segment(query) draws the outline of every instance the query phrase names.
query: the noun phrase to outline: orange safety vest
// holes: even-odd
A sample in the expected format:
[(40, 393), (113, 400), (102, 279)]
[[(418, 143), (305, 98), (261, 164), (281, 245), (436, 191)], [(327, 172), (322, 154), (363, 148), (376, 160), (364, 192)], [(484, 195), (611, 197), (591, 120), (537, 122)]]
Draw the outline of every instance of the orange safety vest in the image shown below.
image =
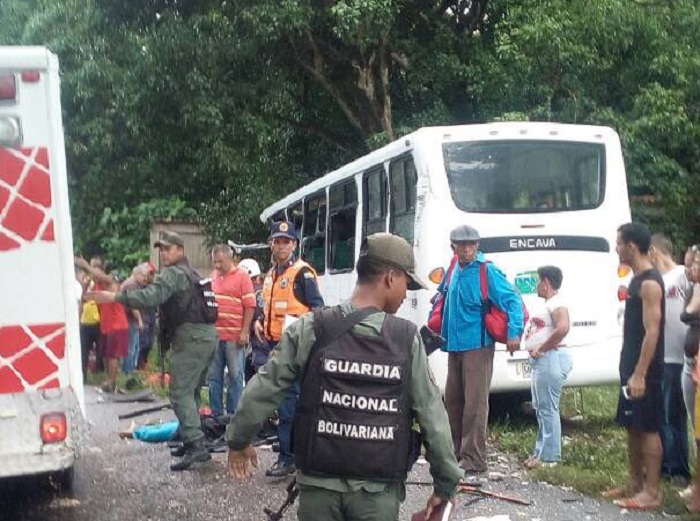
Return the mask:
[(316, 276), (315, 270), (307, 263), (299, 259), (285, 269), (280, 275), (276, 275), (276, 267), (272, 268), (266, 275), (262, 289), (264, 302), (264, 331), (267, 338), (276, 342), (280, 340), (283, 332), (285, 319), (287, 315), (298, 317), (312, 310), (311, 308), (300, 301), (295, 297), (293, 287), (296, 277), (302, 269), (307, 268)]

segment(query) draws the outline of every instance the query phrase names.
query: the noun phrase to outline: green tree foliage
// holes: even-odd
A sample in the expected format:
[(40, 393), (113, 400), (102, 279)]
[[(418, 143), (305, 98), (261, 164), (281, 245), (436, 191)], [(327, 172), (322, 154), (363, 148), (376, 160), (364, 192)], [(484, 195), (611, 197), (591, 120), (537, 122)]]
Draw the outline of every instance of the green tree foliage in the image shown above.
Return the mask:
[(123, 276), (138, 263), (146, 261), (150, 256), (149, 236), (154, 220), (165, 221), (181, 220), (188, 221), (195, 220), (197, 216), (196, 212), (182, 201), (176, 198), (169, 199), (154, 199), (131, 208), (113, 209), (107, 206), (103, 211), (99, 224), (103, 234), (100, 245), (111, 265), (117, 268)]
[(683, 0), (585, 2), (581, 1), (547, 0), (534, 7), (529, 2), (508, 2), (507, 15), (496, 25), (494, 46), (478, 58), (479, 65), (472, 68), (472, 74), (485, 79), (477, 96), (481, 101), (482, 117), (495, 119), (504, 113), (517, 114), (527, 119), (611, 125), (621, 134), (626, 160), (629, 187), (632, 194), (653, 194), (658, 203), (650, 207), (647, 203), (633, 204), (634, 216), (671, 235), (680, 244), (688, 244), (700, 231), (697, 212), (700, 196), (693, 188), (700, 181), (698, 128), (699, 115), (700, 46), (694, 36), (700, 28), (700, 9), (695, 2)]
[[(621, 133), (632, 194), (654, 194), (657, 203), (634, 206), (636, 215), (684, 244), (700, 233), (698, 214), (700, 87), (700, 9), (694, 0), (538, 0), (251, 0), (236, 1), (154, 0), (138, 3), (116, 0), (0, 0), (0, 43), (45, 44), (58, 54), (62, 63), (64, 109), (74, 225), (80, 243), (85, 249), (112, 248), (118, 258), (131, 261), (125, 250), (137, 245), (110, 246), (108, 223), (118, 227), (121, 245), (129, 218), (139, 230), (145, 202), (179, 201), (196, 210), (213, 242), (230, 238), (245, 242), (265, 237), (258, 215), (267, 204), (325, 172), (420, 126), (506, 119), (523, 119), (611, 125)], [(106, 215), (106, 208), (129, 209)], [(109, 220), (118, 213), (120, 225)]]

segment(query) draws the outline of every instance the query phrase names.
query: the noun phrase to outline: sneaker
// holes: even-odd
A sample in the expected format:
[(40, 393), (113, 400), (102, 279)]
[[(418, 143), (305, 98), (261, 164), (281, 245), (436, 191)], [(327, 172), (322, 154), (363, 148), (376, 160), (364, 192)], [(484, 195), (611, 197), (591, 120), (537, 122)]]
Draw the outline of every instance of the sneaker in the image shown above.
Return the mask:
[(268, 477), (285, 477), (294, 474), (296, 471), (296, 467), (294, 463), (286, 464), (278, 461), (269, 469), (264, 474)]

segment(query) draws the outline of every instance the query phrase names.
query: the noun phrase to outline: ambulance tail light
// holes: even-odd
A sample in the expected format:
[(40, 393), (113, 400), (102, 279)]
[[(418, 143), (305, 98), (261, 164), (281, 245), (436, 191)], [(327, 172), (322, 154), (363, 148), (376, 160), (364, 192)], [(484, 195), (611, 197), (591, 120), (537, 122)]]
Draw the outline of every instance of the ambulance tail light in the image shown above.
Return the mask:
[(63, 442), (67, 436), (67, 421), (64, 413), (50, 413), (41, 416), (40, 425), (42, 441), (45, 443), (56, 443)]
[(625, 286), (620, 285), (617, 291), (617, 296), (619, 301), (622, 302), (626, 301), (628, 297), (628, 290), (626, 286)]
[(17, 97), (17, 87), (15, 75), (12, 73), (4, 73), (0, 75), (0, 102), (15, 101)]
[(20, 145), (22, 141), (22, 137), (21, 126), (19, 118), (12, 116), (0, 116), (0, 146), (11, 147), (16, 147)]
[(428, 278), (430, 281), (436, 284), (440, 284), (444, 276), (445, 272), (445, 271), (443, 267), (439, 267), (434, 269), (429, 273)]

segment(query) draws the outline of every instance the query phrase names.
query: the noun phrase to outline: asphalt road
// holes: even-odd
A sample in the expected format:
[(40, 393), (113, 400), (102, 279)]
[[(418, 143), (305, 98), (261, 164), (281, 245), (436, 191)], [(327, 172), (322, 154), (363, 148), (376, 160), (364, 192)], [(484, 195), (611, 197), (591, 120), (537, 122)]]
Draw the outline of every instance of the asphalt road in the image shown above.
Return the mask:
[[(202, 464), (195, 470), (178, 473), (169, 471), (170, 456), (165, 446), (118, 439), (117, 432), (129, 428), (130, 421), (118, 421), (117, 415), (145, 405), (104, 402), (100, 394), (92, 389), (86, 389), (86, 397), (90, 429), (89, 439), (77, 467), (73, 494), (60, 493), (41, 480), (29, 479), (0, 481), (0, 521), (156, 521), (235, 520), (266, 521), (263, 506), (278, 507), (285, 498), (286, 481), (272, 481), (264, 476), (264, 471), (274, 460), (274, 454), (268, 450), (259, 450), (261, 467), (250, 481), (238, 484), (228, 477), (225, 468), (225, 454), (216, 454), (212, 462)], [(623, 513), (614, 505), (543, 483), (532, 483), (514, 461), (494, 451), (490, 456), (491, 471), (503, 474), (483, 484), (483, 488), (533, 501), (530, 506), (520, 506), (493, 499), (485, 499), (469, 504), (470, 498), (460, 495), (452, 519), (458, 521), (470, 520), (485, 521), (603, 521), (624, 519), (632, 521), (665, 518), (659, 513)], [(430, 492), (429, 486), (409, 484), (400, 519), (409, 520), (412, 512), (422, 509)], [(408, 481), (430, 481), (428, 466), (422, 461), (414, 469)], [(136, 419), (157, 418), (172, 419), (171, 411)], [(296, 519), (295, 509), (291, 509), (284, 519)]]

